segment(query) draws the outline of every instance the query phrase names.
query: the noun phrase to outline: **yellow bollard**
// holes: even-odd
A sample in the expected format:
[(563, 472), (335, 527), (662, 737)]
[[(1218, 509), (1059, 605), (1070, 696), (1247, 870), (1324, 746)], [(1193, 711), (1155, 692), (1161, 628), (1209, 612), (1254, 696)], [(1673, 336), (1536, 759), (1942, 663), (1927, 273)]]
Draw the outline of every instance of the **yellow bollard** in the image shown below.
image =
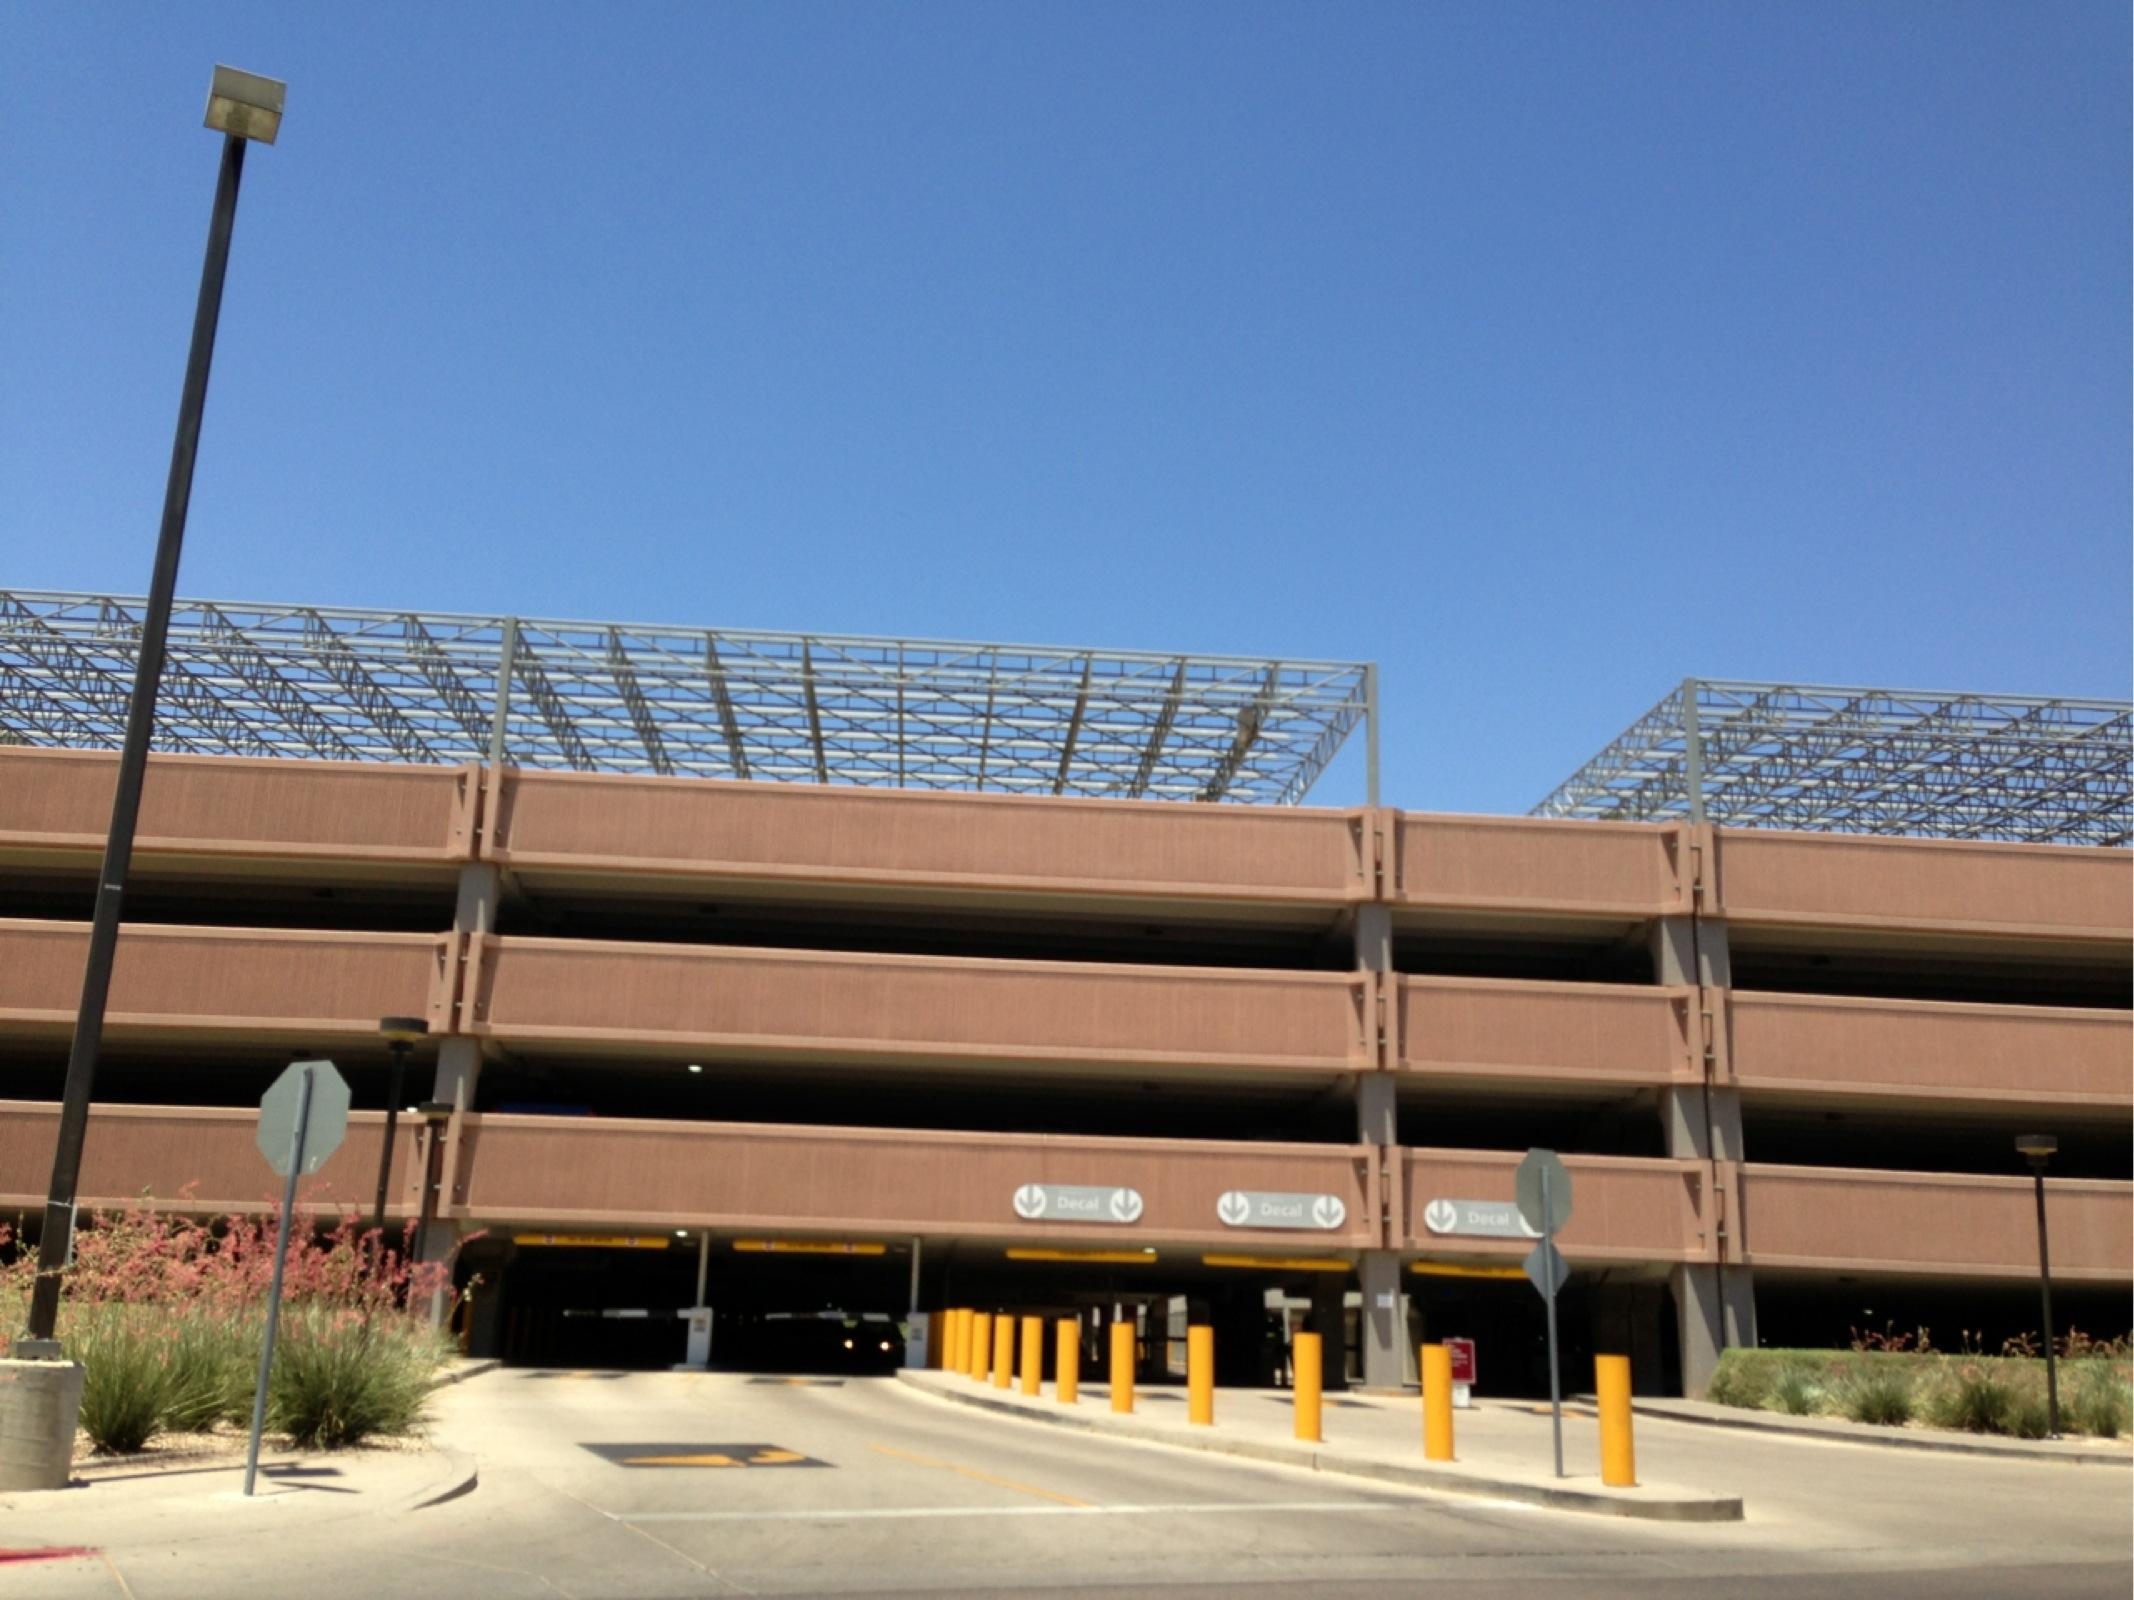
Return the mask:
[(1631, 1488), (1637, 1487), (1632, 1429), (1631, 1392), (1629, 1357), (1618, 1355), (1599, 1355), (1595, 1357), (1597, 1406), (1599, 1417), (1602, 1482), (1605, 1486)]
[(950, 1307), (940, 1313), (939, 1324), (941, 1331), (941, 1359), (939, 1364), (944, 1371), (959, 1371), (961, 1308)]
[(984, 1382), (987, 1374), (987, 1361), (989, 1356), (992, 1321), (992, 1314), (982, 1311), (974, 1311), (969, 1343), (967, 1375), (974, 1381)]
[(1214, 1420), (1214, 1331), (1211, 1326), (1197, 1325), (1188, 1327), (1188, 1352), (1189, 1424), (1212, 1425)]
[(1295, 1437), (1301, 1441), (1320, 1442), (1322, 1438), (1321, 1422), (1322, 1398), (1322, 1336), (1311, 1331), (1294, 1334), (1292, 1350)]
[(1451, 1351), (1444, 1344), (1425, 1344), (1420, 1350), (1423, 1411), (1424, 1454), (1427, 1460), (1454, 1461), (1454, 1424), (1452, 1398)]
[(1008, 1389), (1013, 1380), (1015, 1318), (1012, 1314), (1000, 1313), (994, 1319), (992, 1362), (992, 1383), (995, 1388)]
[(1025, 1316), (1021, 1321), (1021, 1394), (1033, 1397), (1039, 1395), (1042, 1381), (1044, 1321), (1040, 1316)]
[(953, 1331), (954, 1341), (950, 1369), (959, 1375), (967, 1375), (969, 1363), (969, 1351), (973, 1310), (965, 1306), (956, 1310)]
[(1116, 1413), (1133, 1413), (1135, 1406), (1135, 1373), (1136, 1327), (1132, 1321), (1114, 1321), (1110, 1330), (1109, 1388), (1111, 1410)]
[(1079, 1357), (1080, 1353), (1080, 1326), (1078, 1318), (1060, 1318), (1056, 1325), (1056, 1397), (1059, 1404), (1072, 1405), (1078, 1403)]

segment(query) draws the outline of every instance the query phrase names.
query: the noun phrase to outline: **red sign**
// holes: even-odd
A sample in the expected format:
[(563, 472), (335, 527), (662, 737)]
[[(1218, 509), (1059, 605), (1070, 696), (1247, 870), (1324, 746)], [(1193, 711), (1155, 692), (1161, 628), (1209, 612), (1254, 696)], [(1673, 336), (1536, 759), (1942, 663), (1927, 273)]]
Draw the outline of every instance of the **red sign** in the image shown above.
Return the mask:
[(1451, 1381), (1456, 1384), (1472, 1385), (1476, 1383), (1477, 1361), (1475, 1340), (1468, 1338), (1448, 1338), (1441, 1342), (1451, 1351)]

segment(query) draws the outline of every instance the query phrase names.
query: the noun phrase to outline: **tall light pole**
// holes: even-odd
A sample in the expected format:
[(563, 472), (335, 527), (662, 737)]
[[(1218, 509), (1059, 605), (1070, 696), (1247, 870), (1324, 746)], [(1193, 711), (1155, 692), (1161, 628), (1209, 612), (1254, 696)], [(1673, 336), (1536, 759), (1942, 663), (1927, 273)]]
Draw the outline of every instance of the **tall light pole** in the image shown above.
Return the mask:
[(2060, 1438), (2054, 1329), (2051, 1305), (2049, 1260), (2044, 1181), (2046, 1168), (2057, 1149), (2057, 1138), (2051, 1135), (2031, 1134), (2016, 1137), (2016, 1148), (2027, 1160), (2034, 1174), (2039, 1251), (2044, 1343), (2048, 1392), (2048, 1437)]
[(392, 1063), (388, 1089), (385, 1126), (378, 1171), (373, 1222), (377, 1250), (381, 1259), (390, 1168), (399, 1110), (403, 1099), (406, 1059), (412, 1044), (428, 1036), (427, 1020), (418, 1017), (389, 1016), (379, 1019), (379, 1031), (388, 1041)]
[(147, 607), (120, 760), (105, 854), (100, 871), (81, 996), (68, 1065), (35, 1279), (25, 1334), (14, 1343), (17, 1357), (55, 1360), (60, 1354), (55, 1335), (62, 1272), (68, 1258), (84, 1138), (100, 1043), (162, 667), (246, 145), (251, 141), (273, 144), (282, 118), (285, 84), (218, 65), (213, 74), (204, 125), (225, 135)]

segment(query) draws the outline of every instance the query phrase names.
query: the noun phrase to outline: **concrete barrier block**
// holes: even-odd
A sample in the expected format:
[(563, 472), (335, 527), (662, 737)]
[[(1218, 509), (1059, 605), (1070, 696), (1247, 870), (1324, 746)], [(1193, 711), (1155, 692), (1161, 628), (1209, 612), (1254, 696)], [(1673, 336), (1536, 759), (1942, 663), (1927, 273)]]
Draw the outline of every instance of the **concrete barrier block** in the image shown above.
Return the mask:
[(85, 1379), (85, 1368), (76, 1362), (0, 1359), (0, 1492), (55, 1489), (66, 1486), (71, 1475), (73, 1447)]

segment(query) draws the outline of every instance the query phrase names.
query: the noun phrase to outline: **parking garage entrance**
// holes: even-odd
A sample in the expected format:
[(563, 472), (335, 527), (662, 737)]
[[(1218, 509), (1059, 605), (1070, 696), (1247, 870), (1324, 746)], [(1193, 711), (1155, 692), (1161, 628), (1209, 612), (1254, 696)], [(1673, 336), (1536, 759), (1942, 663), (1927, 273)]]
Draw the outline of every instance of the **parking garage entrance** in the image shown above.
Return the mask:
[(781, 1240), (652, 1235), (519, 1234), (494, 1251), (473, 1256), (468, 1271), (482, 1273), (494, 1297), (490, 1313), (473, 1318), (470, 1351), (497, 1355), (511, 1365), (665, 1369), (687, 1361), (689, 1312), (697, 1302), (700, 1269), (711, 1320), (710, 1366), (715, 1370), (801, 1374), (879, 1373), (893, 1370), (904, 1361), (912, 1247), (908, 1242)]
[(514, 1233), (471, 1242), (462, 1259), (461, 1285), (475, 1278), (467, 1348), (521, 1366), (664, 1369), (688, 1358), (688, 1310), (697, 1303), (699, 1272), (711, 1318), (709, 1366), (714, 1370), (811, 1375), (883, 1373), (906, 1364), (912, 1303), (928, 1308), (965, 1305), (1023, 1317), (1079, 1318), (1087, 1328), (1086, 1369), (1096, 1375), (1107, 1358), (1103, 1327), (1121, 1315), (1137, 1324), (1138, 1381), (1157, 1387), (1185, 1382), (1186, 1328), (1203, 1322), (1216, 1327), (1217, 1382), (1234, 1388), (1287, 1385), (1293, 1334), (1309, 1327), (1325, 1339), (1330, 1388), (1354, 1377), (1361, 1311), (1352, 1262), (1342, 1255), (1281, 1257), (1179, 1250), (1032, 1247), (985, 1241), (709, 1237), (687, 1234)]

